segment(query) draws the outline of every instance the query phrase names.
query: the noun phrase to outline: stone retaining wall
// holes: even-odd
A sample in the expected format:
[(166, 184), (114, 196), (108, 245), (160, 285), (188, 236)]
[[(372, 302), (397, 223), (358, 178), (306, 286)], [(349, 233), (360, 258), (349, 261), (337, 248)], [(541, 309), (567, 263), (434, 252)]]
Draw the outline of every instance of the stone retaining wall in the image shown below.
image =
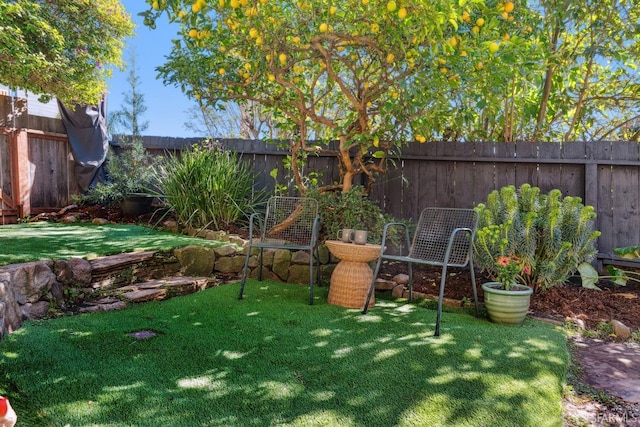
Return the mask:
[[(205, 237), (228, 243), (215, 249), (194, 245), (167, 252), (156, 252), (123, 254), (89, 260), (77, 258), (58, 261), (46, 260), (0, 267), (0, 337), (19, 328), (24, 320), (44, 318), (67, 307), (98, 296), (105, 291), (133, 283), (176, 275), (209, 277), (219, 275), (232, 279), (241, 277), (247, 251), (246, 242), (238, 237), (216, 234)], [(293, 283), (309, 284), (309, 254), (303, 251), (291, 251), (279, 249), (265, 249), (263, 259), (263, 278)], [(327, 281), (337, 261), (332, 257), (325, 246), (320, 247), (321, 275)], [(258, 277), (258, 249), (250, 257), (250, 277)]]

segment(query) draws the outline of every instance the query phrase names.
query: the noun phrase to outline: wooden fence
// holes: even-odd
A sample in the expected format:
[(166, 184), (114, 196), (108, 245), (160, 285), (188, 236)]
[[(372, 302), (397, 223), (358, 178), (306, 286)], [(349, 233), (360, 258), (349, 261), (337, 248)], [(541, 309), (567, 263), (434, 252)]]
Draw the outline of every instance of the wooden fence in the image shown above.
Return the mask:
[[(506, 185), (519, 186), (525, 182), (538, 187), (545, 193), (557, 188), (566, 196), (579, 196), (586, 205), (592, 205), (597, 213), (596, 228), (603, 233), (598, 241), (598, 250), (604, 254), (609, 254), (613, 248), (640, 244), (640, 144), (633, 142), (572, 142), (561, 145), (552, 143), (518, 143), (514, 144), (481, 142), (471, 143), (433, 142), (422, 144), (410, 144), (395, 161), (397, 167), (391, 167), (387, 174), (379, 177), (373, 188), (371, 198), (379, 203), (383, 210), (397, 218), (416, 220), (421, 210), (429, 206), (470, 208), (484, 201), (489, 193)], [(284, 177), (283, 160), (288, 151), (258, 141), (222, 140), (222, 145), (228, 149), (243, 153), (243, 158), (251, 163), (256, 173), (258, 186), (273, 190), (274, 181), (269, 172), (277, 168), (279, 177)], [(309, 169), (323, 174), (322, 182), (328, 185), (339, 178), (335, 157), (319, 156), (310, 158)], [(145, 138), (145, 146), (158, 148), (164, 146), (179, 150), (197, 141), (192, 139)]]
[(70, 204), (71, 196), (78, 193), (79, 189), (74, 174), (74, 162), (67, 136), (61, 120), (29, 115), (24, 100), (17, 99), (12, 101), (11, 97), (0, 95), (0, 189), (0, 223), (11, 223), (22, 217), (60, 208)]

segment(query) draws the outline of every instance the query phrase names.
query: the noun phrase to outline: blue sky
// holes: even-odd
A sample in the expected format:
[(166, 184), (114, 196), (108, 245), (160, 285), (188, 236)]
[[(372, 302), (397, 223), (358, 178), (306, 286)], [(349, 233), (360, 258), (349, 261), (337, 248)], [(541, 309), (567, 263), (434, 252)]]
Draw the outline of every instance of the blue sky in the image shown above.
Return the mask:
[[(149, 128), (143, 133), (147, 135), (160, 136), (183, 137), (198, 136), (185, 129), (184, 124), (188, 119), (186, 112), (194, 104), (179, 89), (172, 86), (164, 86), (161, 80), (156, 79), (156, 67), (163, 64), (171, 49), (171, 39), (176, 37), (179, 28), (178, 24), (169, 25), (164, 17), (158, 20), (156, 29), (152, 30), (144, 26), (141, 18), (137, 14), (149, 7), (143, 0), (123, 0), (121, 1), (136, 24), (136, 36), (127, 40), (123, 57), (128, 61), (130, 48), (134, 48), (136, 55), (136, 68), (141, 82), (139, 89), (144, 96), (147, 110), (143, 118), (149, 122)], [(123, 93), (129, 91), (129, 86), (127, 82), (128, 70), (120, 71), (115, 70), (112, 77), (108, 82), (108, 111), (117, 111), (123, 104)]]

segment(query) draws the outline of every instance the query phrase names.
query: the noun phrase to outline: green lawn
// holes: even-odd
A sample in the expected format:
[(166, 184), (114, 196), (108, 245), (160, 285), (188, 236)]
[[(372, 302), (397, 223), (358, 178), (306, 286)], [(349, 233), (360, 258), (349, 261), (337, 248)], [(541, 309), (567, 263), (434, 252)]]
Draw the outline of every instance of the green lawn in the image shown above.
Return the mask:
[(90, 258), (124, 252), (150, 250), (168, 250), (193, 244), (212, 246), (219, 246), (223, 243), (167, 232), (161, 232), (148, 227), (129, 224), (110, 224), (99, 226), (89, 223), (68, 224), (44, 222), (0, 226), (0, 244), (2, 248), (0, 255), (0, 265), (18, 263), (46, 259), (68, 259), (74, 257)]
[[(560, 329), (528, 319), (522, 328), (504, 327), (466, 314), (444, 313), (441, 337), (433, 337), (436, 311), (381, 299), (368, 314), (326, 304), (326, 286), (318, 290), (315, 306), (307, 305), (307, 287), (251, 280), (247, 284), (245, 299), (237, 300), (238, 284), (230, 284), (158, 303), (148, 303), (116, 312), (97, 313), (30, 322), (0, 342), (0, 394), (9, 396), (18, 413), (20, 426), (273, 426), (562, 426), (562, 392), (568, 360), (565, 336)], [(139, 341), (128, 334), (142, 330), (154, 331), (157, 336)]]

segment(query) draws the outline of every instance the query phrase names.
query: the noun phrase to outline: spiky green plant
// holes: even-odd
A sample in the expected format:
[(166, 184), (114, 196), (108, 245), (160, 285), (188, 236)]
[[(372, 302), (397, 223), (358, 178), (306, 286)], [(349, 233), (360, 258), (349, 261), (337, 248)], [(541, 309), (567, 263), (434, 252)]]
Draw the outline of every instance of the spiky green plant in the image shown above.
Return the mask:
[(156, 173), (161, 190), (161, 196), (182, 224), (195, 228), (206, 228), (223, 229), (230, 224), (244, 220), (253, 212), (256, 205), (260, 200), (262, 193), (254, 190), (254, 175), (250, 166), (235, 153), (218, 150), (205, 145), (197, 145), (177, 156), (169, 157), (165, 165), (157, 169)]
[(524, 183), (518, 190), (513, 186), (506, 186), (489, 194), (486, 204), (479, 204), (476, 208), (480, 216), (478, 229), (474, 242), (475, 263), (493, 278), (497, 278), (496, 259), (500, 256), (517, 256), (525, 266), (529, 267), (530, 274), (520, 276), (520, 282), (532, 287), (536, 292), (544, 291), (565, 280), (576, 271), (581, 262), (590, 262), (596, 254), (595, 241), (601, 232), (593, 230), (595, 215), (593, 207), (583, 205), (580, 197), (563, 197), (561, 192), (555, 189), (546, 194), (540, 194), (540, 189)]

